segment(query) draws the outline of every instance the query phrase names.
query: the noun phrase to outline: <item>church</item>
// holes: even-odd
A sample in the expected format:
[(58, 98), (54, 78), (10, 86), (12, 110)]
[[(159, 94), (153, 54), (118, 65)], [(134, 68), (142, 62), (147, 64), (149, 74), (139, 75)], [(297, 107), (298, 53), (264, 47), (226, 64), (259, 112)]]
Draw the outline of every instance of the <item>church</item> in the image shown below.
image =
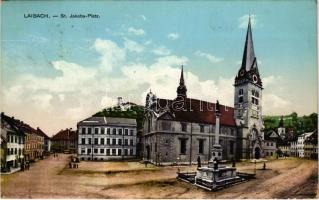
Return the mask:
[(222, 147), (222, 151), (221, 155), (223, 160), (256, 159), (263, 157), (263, 151), (264, 139), (262, 113), (262, 81), (258, 69), (257, 60), (255, 56), (252, 35), (251, 20), (249, 19), (242, 61), (242, 64), (234, 81), (234, 107), (225, 106), (216, 102), (209, 102), (191, 98), (187, 96), (187, 85), (184, 80), (183, 67), (182, 67), (177, 90), (177, 97), (174, 99), (165, 99), (159, 98), (151, 92), (147, 93), (145, 107), (145, 118), (143, 130), (143, 157), (149, 161), (156, 164), (189, 164), (197, 162), (199, 156), (202, 162), (207, 162), (211, 157), (211, 149), (215, 142), (216, 130), (219, 134), (219, 143)]

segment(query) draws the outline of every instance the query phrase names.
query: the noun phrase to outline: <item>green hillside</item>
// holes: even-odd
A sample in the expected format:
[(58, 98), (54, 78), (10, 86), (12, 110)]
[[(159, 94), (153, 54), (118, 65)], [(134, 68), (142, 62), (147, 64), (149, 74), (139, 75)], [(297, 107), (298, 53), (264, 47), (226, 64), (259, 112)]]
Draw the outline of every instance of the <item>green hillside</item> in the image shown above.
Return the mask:
[[(317, 127), (317, 123), (318, 118), (317, 113), (313, 113), (307, 116), (298, 116), (296, 112), (292, 113), (293, 114), (283, 116), (285, 128), (289, 128), (295, 130), (293, 131), (299, 135), (305, 132), (309, 132), (313, 131), (318, 128)], [(275, 129), (278, 127), (281, 116), (263, 116), (264, 122), (265, 127), (266, 131), (273, 129)]]
[(118, 107), (112, 107), (101, 110), (103, 111), (98, 112), (92, 116), (99, 117), (112, 117), (127, 118), (131, 118), (136, 119), (137, 123), (137, 129), (140, 130), (143, 126), (144, 107), (142, 106), (136, 105), (132, 105), (131, 108), (125, 111), (120, 111), (122, 110)]

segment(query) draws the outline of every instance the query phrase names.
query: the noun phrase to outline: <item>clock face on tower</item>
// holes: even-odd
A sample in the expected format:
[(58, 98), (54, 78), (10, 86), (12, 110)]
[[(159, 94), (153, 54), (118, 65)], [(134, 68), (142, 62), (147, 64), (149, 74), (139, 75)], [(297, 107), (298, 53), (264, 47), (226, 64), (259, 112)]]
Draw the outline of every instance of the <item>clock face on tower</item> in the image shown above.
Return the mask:
[(253, 78), (253, 82), (256, 83), (257, 83), (258, 79), (256, 75), (254, 73), (252, 77)]

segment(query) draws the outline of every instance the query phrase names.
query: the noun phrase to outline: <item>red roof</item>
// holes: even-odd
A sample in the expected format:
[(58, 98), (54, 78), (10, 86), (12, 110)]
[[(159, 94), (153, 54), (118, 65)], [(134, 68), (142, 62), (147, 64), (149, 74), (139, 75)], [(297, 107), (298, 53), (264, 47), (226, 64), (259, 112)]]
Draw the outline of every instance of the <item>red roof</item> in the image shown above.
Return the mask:
[(48, 136), (38, 127), (37, 129), (37, 133), (38, 135), (48, 139), (50, 137)]
[[(215, 103), (210, 103), (210, 102), (187, 98), (185, 105), (182, 105), (181, 101), (164, 99), (157, 99), (158, 105), (159, 110), (163, 110), (167, 109), (171, 113), (175, 121), (190, 122), (210, 124), (215, 124), (216, 117), (215, 114)], [(220, 114), (221, 112), (220, 121), (221, 125), (236, 126), (234, 115), (234, 108), (222, 105), (220, 105)], [(185, 109), (180, 109), (182, 107)]]
[(52, 140), (73, 140), (77, 139), (78, 135), (79, 134), (75, 131), (70, 130), (72, 129), (64, 129), (66, 130), (62, 130), (60, 131), (52, 137)]

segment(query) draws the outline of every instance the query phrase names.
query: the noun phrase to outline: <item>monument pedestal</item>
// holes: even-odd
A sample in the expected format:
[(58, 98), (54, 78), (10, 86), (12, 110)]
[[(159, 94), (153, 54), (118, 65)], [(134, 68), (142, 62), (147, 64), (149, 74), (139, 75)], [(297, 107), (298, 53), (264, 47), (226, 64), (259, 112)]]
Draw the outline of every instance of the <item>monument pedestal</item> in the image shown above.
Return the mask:
[(222, 166), (218, 166), (218, 169), (215, 169), (208, 166), (209, 167), (204, 167), (198, 168), (196, 173), (195, 180), (195, 184), (201, 187), (212, 190), (215, 189), (221, 188), (227, 185), (242, 181), (241, 180), (241, 179), (236, 173), (236, 168), (232, 167)]

